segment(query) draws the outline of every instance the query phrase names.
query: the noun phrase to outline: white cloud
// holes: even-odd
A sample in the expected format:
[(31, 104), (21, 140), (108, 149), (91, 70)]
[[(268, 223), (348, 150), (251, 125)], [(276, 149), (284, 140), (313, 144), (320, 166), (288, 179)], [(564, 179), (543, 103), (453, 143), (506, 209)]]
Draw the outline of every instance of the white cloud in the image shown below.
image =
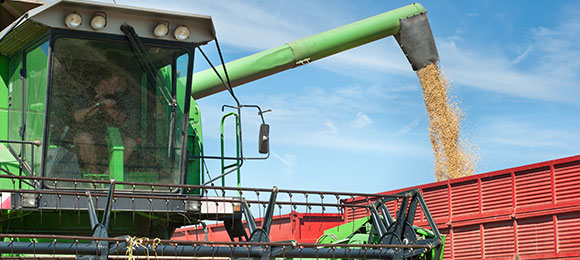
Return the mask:
[(480, 131), (483, 133), (491, 133), (484, 136), (484, 142), (506, 146), (525, 148), (565, 149), (570, 149), (570, 144), (580, 142), (580, 137), (562, 129), (550, 127), (549, 125), (543, 124), (540, 126), (527, 122), (521, 122), (514, 118), (486, 118), (485, 127)]
[(420, 120), (419, 118), (412, 121), (406, 125), (390, 137), (395, 137), (407, 134), (408, 133), (412, 130), (419, 125)]
[(524, 52), (516, 57), (512, 60), (512, 64), (517, 64), (521, 62), (521, 61), (525, 59), (532, 50), (533, 49), (530, 45)]
[(371, 119), (365, 114), (361, 112), (359, 112), (356, 116), (355, 120), (353, 122), (353, 126), (356, 128), (363, 128), (375, 122)]
[(577, 102), (580, 97), (580, 90), (577, 86), (577, 82), (580, 82), (580, 46), (576, 43), (580, 42), (580, 11), (567, 10), (560, 16), (553, 27), (540, 27), (531, 29), (529, 39), (519, 39), (517, 45), (527, 41), (528, 46), (522, 53), (513, 59), (509, 58), (510, 54), (505, 54), (505, 50), (499, 49), (474, 50), (467, 46), (464, 41), (448, 38), (439, 39), (438, 44), (444, 68), (454, 82), (463, 85), (512, 96), (551, 101)]
[[(416, 99), (415, 94), (419, 94), (417, 86), (405, 85), (398, 87), (391, 88), (379, 85), (348, 85), (350, 86), (322, 89), (297, 89), (284, 94), (268, 94), (267, 98), (259, 94), (240, 97), (248, 103), (260, 102), (263, 107), (272, 108), (273, 112), (267, 115), (267, 121), (272, 125), (271, 132), (272, 143), (302, 147), (309, 147), (342, 151), (387, 154), (411, 154), (415, 156), (429, 156), (431, 147), (415, 143), (409, 143), (399, 138), (392, 138), (402, 128), (406, 131), (410, 131), (417, 125), (408, 126), (402, 125), (397, 128), (396, 122), (391, 122), (390, 127), (375, 127), (374, 117), (381, 121), (391, 117), (399, 117), (413, 111), (422, 115), (424, 109), (421, 103), (413, 102), (405, 94)], [(418, 92), (409, 95), (409, 91)], [(356, 117), (348, 121), (348, 117)]]
[(337, 135), (338, 133), (338, 129), (333, 122), (329, 119), (325, 119), (324, 124), (324, 125), (326, 128), (328, 128), (321, 132), (324, 135)]
[[(266, 115), (266, 121), (271, 125), (270, 134), (272, 151), (276, 151), (275, 144), (322, 149), (330, 149), (334, 151), (361, 152), (379, 154), (394, 154), (398, 155), (407, 154), (421, 157), (430, 155), (430, 145), (416, 142), (409, 143), (405, 138), (393, 138), (398, 135), (405, 134), (415, 128), (419, 120), (410, 123), (396, 122), (395, 118), (407, 115), (420, 116), (425, 115), (422, 103), (417, 101), (420, 91), (416, 85), (410, 84), (395, 86), (375, 84), (369, 85), (362, 85), (356, 84), (323, 89), (306, 86), (302, 89), (292, 89), (282, 94), (266, 94), (256, 93), (248, 95), (240, 94), (239, 98), (248, 104), (257, 103), (264, 108), (271, 108), (273, 112)], [(208, 120), (220, 119), (219, 105), (214, 103), (214, 99), (203, 99), (199, 101), (204, 122), (204, 136), (214, 138), (219, 138), (214, 134), (219, 132), (218, 123), (212, 123)], [(244, 136), (250, 139), (244, 143), (244, 148), (249, 148), (247, 144), (254, 144), (254, 134), (244, 128)], [(392, 119), (388, 127), (381, 127), (382, 121)], [(217, 128), (208, 132), (207, 127), (212, 125)], [(427, 136), (427, 131), (422, 129), (417, 131)], [(248, 121), (249, 116), (245, 116), (244, 122)], [(285, 160), (284, 156), (280, 157)]]
[(292, 154), (286, 154), (282, 156), (274, 152), (272, 152), (272, 156), (277, 159), (281, 161), (282, 163), (288, 167), (291, 167), (295, 165), (296, 157), (296, 155)]
[(401, 141), (391, 138), (391, 139), (378, 135), (367, 136), (353, 135), (326, 135), (316, 134), (307, 136), (305, 135), (289, 134), (283, 139), (276, 141), (280, 143), (292, 143), (290, 144), (306, 147), (312, 147), (343, 151), (368, 154), (385, 154), (408, 155), (418, 158), (423, 157), (430, 157), (432, 153), (431, 149), (429, 145), (419, 145), (412, 143)]

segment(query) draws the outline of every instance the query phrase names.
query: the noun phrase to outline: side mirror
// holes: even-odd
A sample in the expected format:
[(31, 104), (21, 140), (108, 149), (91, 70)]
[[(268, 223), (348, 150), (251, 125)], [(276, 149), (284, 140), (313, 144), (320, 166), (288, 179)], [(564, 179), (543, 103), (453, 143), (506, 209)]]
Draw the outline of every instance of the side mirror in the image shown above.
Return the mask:
[(269, 125), (264, 123), (263, 122), (260, 126), (259, 139), (259, 153), (264, 154), (270, 153), (269, 152)]

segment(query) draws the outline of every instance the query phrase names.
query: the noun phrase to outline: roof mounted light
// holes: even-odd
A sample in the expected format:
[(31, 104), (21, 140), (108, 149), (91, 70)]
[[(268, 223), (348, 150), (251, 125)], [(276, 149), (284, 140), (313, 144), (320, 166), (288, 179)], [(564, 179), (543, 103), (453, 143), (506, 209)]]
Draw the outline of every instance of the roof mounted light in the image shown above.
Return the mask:
[(182, 26), (179, 26), (175, 29), (174, 34), (175, 39), (179, 41), (184, 41), (188, 39), (190, 35), (190, 33), (189, 29), (185, 26), (181, 25)]
[(65, 21), (66, 26), (71, 29), (75, 29), (79, 27), (82, 23), (82, 19), (81, 15), (75, 12), (71, 13), (70, 13), (66, 16)]
[(169, 23), (165, 21), (160, 21), (155, 27), (153, 32), (155, 37), (163, 37), (167, 35), (169, 31)]
[(107, 25), (106, 14), (103, 12), (95, 12), (95, 13), (91, 21), (91, 26), (94, 30), (98, 30), (97, 31), (102, 29)]

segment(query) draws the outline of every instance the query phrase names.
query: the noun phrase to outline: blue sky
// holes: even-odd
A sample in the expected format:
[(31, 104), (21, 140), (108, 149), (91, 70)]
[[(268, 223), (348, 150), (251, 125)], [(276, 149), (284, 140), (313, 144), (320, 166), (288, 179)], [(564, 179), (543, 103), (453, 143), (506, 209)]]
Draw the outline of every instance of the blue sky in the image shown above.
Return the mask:
[[(265, 115), (271, 127), (271, 158), (265, 161), (248, 161), (242, 171), (242, 185), (251, 186), (367, 192), (378, 192), (433, 182), (433, 156), (427, 131), (428, 121), (418, 80), (393, 38), (389, 37), (325, 59), (236, 88), (236, 94), (242, 103), (259, 105), (273, 111)], [(455, 96), (465, 114), (462, 129), (465, 136), (476, 145), (480, 161), (476, 169), (479, 173), (580, 154), (580, 86), (580, 3), (573, 1), (424, 1), (440, 54), (442, 68), (451, 83), (450, 95)], [(211, 15), (227, 62), (301, 38), (391, 10), (411, 3), (401, 1), (156, 1), (117, 0), (117, 4), (136, 5), (145, 7)], [(203, 116), (204, 135), (208, 154), (218, 154), (220, 109), (222, 104), (233, 104), (226, 92), (199, 101)], [(244, 134), (246, 155), (256, 151), (257, 133), (257, 118), (254, 111), (246, 111)], [(216, 163), (210, 163), (212, 177), (220, 173)], [(198, 70), (206, 67), (199, 61), (196, 65)], [(234, 179), (232, 175), (227, 182), (233, 185)], [(214, 49), (213, 44), (204, 49)]]

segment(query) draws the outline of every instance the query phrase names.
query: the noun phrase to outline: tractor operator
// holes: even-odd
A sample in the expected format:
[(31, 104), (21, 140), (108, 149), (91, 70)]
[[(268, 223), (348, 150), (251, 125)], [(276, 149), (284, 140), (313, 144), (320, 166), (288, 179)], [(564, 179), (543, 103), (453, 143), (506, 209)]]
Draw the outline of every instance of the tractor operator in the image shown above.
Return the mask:
[(136, 130), (130, 128), (131, 115), (127, 113), (129, 105), (127, 102), (128, 98), (124, 97), (122, 90), (126, 83), (121, 76), (115, 74), (105, 69), (101, 73), (101, 79), (87, 92), (79, 94), (73, 113), (75, 133), (73, 141), (75, 145), (79, 148), (79, 158), (81, 162), (85, 164), (87, 170), (91, 173), (98, 173), (103, 172), (108, 175), (108, 167), (104, 170), (98, 166), (99, 156), (107, 154), (105, 141), (108, 127), (118, 127), (122, 136), (124, 148), (123, 159), (125, 163), (131, 155), (136, 145), (136, 139), (131, 133)]

